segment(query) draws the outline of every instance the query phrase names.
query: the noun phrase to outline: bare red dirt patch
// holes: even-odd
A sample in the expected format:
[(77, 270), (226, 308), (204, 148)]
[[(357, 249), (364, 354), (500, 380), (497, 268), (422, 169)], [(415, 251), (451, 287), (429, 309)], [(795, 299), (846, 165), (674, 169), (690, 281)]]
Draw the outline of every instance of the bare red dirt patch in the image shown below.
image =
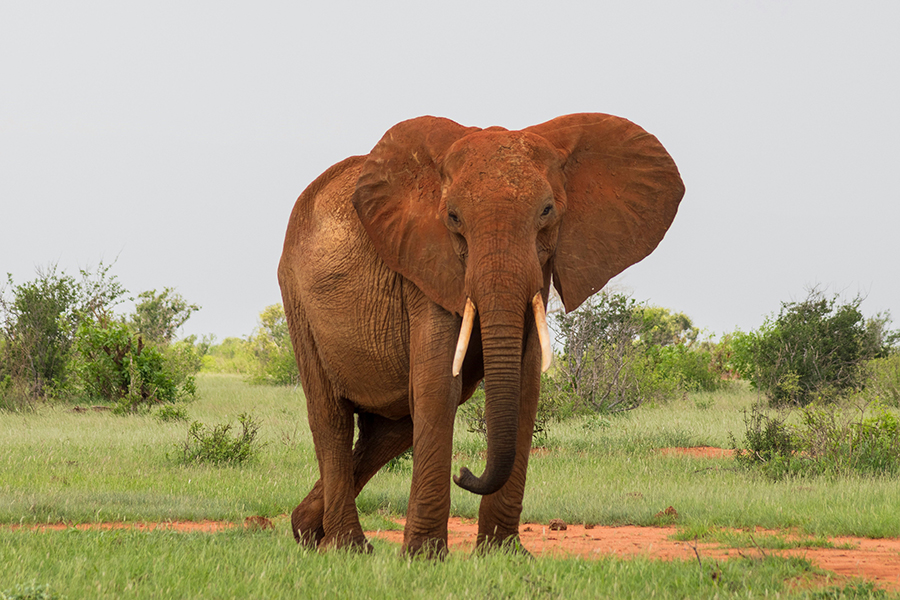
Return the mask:
[(28, 526), (12, 525), (10, 529), (29, 529), (35, 531), (59, 531), (73, 528), (79, 530), (109, 530), (132, 529), (145, 531), (162, 530), (171, 530), (181, 532), (193, 532), (214, 533), (236, 527), (235, 523), (219, 521), (173, 521), (144, 523), (138, 522), (134, 523), (114, 522), (71, 524), (62, 523)]
[(733, 458), (734, 454), (734, 450), (714, 447), (702, 446), (697, 447), (677, 447), (660, 449), (659, 453), (663, 455), (683, 455), (698, 458)]
[[(587, 526), (580, 524), (566, 524), (566, 530), (554, 530), (547, 524), (525, 523), (520, 528), (520, 538), (524, 547), (537, 556), (596, 558), (607, 555), (626, 557), (640, 556), (665, 560), (696, 560), (695, 548), (703, 560), (721, 560), (741, 555), (758, 556), (762, 553), (785, 556), (803, 556), (821, 568), (843, 577), (852, 577), (872, 580), (885, 589), (900, 591), (900, 538), (876, 539), (842, 537), (830, 539), (837, 548), (800, 548), (785, 550), (734, 549), (711, 542), (686, 542), (669, 539), (677, 532), (677, 527)], [(449, 523), (449, 543), (451, 551), (472, 551), (477, 535), (477, 522), (453, 517)], [(368, 536), (402, 543), (403, 531), (366, 532)], [(406, 520), (398, 518), (397, 523), (402, 526)], [(762, 535), (780, 532), (758, 532)]]

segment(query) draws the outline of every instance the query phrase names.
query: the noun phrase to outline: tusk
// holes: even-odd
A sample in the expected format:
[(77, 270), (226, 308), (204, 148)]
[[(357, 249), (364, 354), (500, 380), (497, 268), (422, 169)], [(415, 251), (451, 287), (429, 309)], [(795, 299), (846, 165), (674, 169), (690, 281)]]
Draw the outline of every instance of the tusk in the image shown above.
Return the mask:
[(532, 305), (540, 343), (542, 355), (541, 372), (545, 372), (549, 369), (552, 359), (552, 351), (545, 309), (541, 293), (539, 291), (534, 297), (532, 301)]
[(459, 375), (471, 336), (476, 309), (470, 298), (467, 298), (462, 324), (454, 357), (452, 368), (452, 374), (454, 378)]

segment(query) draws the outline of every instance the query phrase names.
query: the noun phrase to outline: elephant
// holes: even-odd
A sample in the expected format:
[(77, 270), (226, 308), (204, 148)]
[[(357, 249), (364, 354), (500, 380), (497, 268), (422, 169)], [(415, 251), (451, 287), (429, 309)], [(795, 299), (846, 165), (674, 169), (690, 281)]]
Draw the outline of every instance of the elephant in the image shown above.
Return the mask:
[[(685, 189), (674, 161), (656, 138), (626, 119), (597, 112), (566, 115), (522, 130), (467, 127), (445, 118), (426, 116), (404, 121), (389, 129), (368, 155), (350, 157), (330, 167), (299, 195), (290, 217), (277, 274), (304, 393), (320, 478), (291, 515), (294, 538), (309, 547), (372, 550), (361, 526), (354, 498), (381, 467), (412, 446), (413, 464), (403, 552), (442, 557), (447, 551), (453, 429), (456, 411), (484, 380), (487, 433), (486, 465), (480, 477), (463, 467), (452, 479), (459, 486), (480, 496), (477, 549), (518, 543), (518, 533), (541, 376), (553, 357), (545, 309), (552, 282), (568, 313), (615, 276), (656, 249), (674, 218)], [(355, 418), (359, 432), (354, 446)]]

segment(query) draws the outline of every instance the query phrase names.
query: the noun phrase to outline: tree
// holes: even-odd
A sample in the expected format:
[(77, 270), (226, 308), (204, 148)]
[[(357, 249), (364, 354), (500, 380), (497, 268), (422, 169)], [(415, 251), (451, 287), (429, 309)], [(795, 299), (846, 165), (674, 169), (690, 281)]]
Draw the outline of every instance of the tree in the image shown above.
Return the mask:
[(643, 307), (624, 294), (602, 292), (590, 298), (577, 310), (567, 315), (556, 314), (563, 349), (554, 378), (563, 392), (571, 396), (579, 407), (599, 411), (619, 411), (635, 408), (648, 398), (667, 393), (666, 385), (656, 374), (650, 361), (638, 343), (643, 330)]
[[(193, 374), (199, 369), (200, 360), (191, 342), (171, 343), (175, 331), (198, 307), (187, 303), (168, 288), (161, 295), (152, 291), (141, 294), (136, 313), (128, 319), (113, 313), (127, 292), (109, 272), (112, 266), (101, 264), (94, 270), (80, 270), (81, 280), (58, 272), (56, 266), (38, 270), (36, 280), (16, 285), (8, 275), (8, 289), (0, 290), (0, 406), (19, 408), (41, 398), (81, 396), (111, 401), (129, 407), (172, 401), (194, 396)], [(147, 337), (135, 329), (134, 323), (141, 323), (149, 333)]]
[(858, 297), (848, 302), (841, 302), (837, 295), (828, 300), (820, 290), (813, 288), (802, 302), (784, 302), (777, 316), (768, 318), (756, 332), (736, 334), (733, 342), (735, 363), (739, 372), (755, 387), (764, 392), (775, 405), (791, 404), (806, 405), (817, 399), (830, 400), (847, 395), (865, 385), (866, 372), (864, 366), (869, 359), (886, 355), (896, 334), (888, 330), (889, 319), (884, 315), (866, 321), (859, 308), (862, 300)]
[(669, 346), (680, 345), (691, 346), (696, 340), (699, 334), (699, 328), (694, 326), (691, 319), (685, 313), (675, 313), (666, 308), (651, 306), (646, 306), (641, 309), (641, 342), (646, 345)]
[(138, 295), (134, 314), (132, 318), (134, 329), (144, 337), (146, 341), (164, 345), (168, 345), (173, 340), (178, 329), (189, 319), (192, 314), (200, 309), (198, 305), (190, 304), (178, 293), (168, 287), (158, 294), (155, 289), (143, 292)]
[(9, 297), (4, 289), (0, 296), (0, 320), (2, 324), (3, 350), (0, 356), (0, 378), (6, 377), (17, 382), (19, 391), (35, 399), (61, 393), (66, 387), (72, 346), (78, 325), (86, 318), (107, 318), (113, 307), (121, 301), (126, 291), (109, 272), (111, 266), (101, 262), (95, 272), (88, 269), (80, 270), (81, 280), (58, 272), (56, 265), (37, 269), (37, 276), (33, 281), (16, 285), (8, 274)]

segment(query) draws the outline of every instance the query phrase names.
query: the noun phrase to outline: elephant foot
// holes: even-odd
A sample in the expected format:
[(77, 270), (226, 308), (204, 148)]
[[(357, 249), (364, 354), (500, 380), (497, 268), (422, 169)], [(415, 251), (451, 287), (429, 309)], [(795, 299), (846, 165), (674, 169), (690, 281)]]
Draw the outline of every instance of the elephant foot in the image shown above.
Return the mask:
[(511, 535), (507, 537), (503, 538), (492, 536), (486, 536), (480, 534), (476, 542), (474, 553), (479, 555), (489, 553), (497, 552), (532, 559), (533, 556), (522, 544), (518, 534)]
[(319, 551), (340, 550), (364, 554), (370, 554), (375, 550), (364, 535), (345, 535), (343, 536), (334, 536), (320, 541), (319, 546)]
[(448, 553), (447, 539), (431, 538), (416, 538), (404, 543), (403, 550), (403, 554), (412, 557), (430, 559), (444, 559)]
[(291, 518), (291, 522), (293, 535), (296, 542), (311, 549), (315, 549), (321, 542), (325, 535), (324, 529), (322, 523), (322, 517), (323, 513), (321, 510), (317, 513), (304, 502), (297, 506), (292, 513)]

